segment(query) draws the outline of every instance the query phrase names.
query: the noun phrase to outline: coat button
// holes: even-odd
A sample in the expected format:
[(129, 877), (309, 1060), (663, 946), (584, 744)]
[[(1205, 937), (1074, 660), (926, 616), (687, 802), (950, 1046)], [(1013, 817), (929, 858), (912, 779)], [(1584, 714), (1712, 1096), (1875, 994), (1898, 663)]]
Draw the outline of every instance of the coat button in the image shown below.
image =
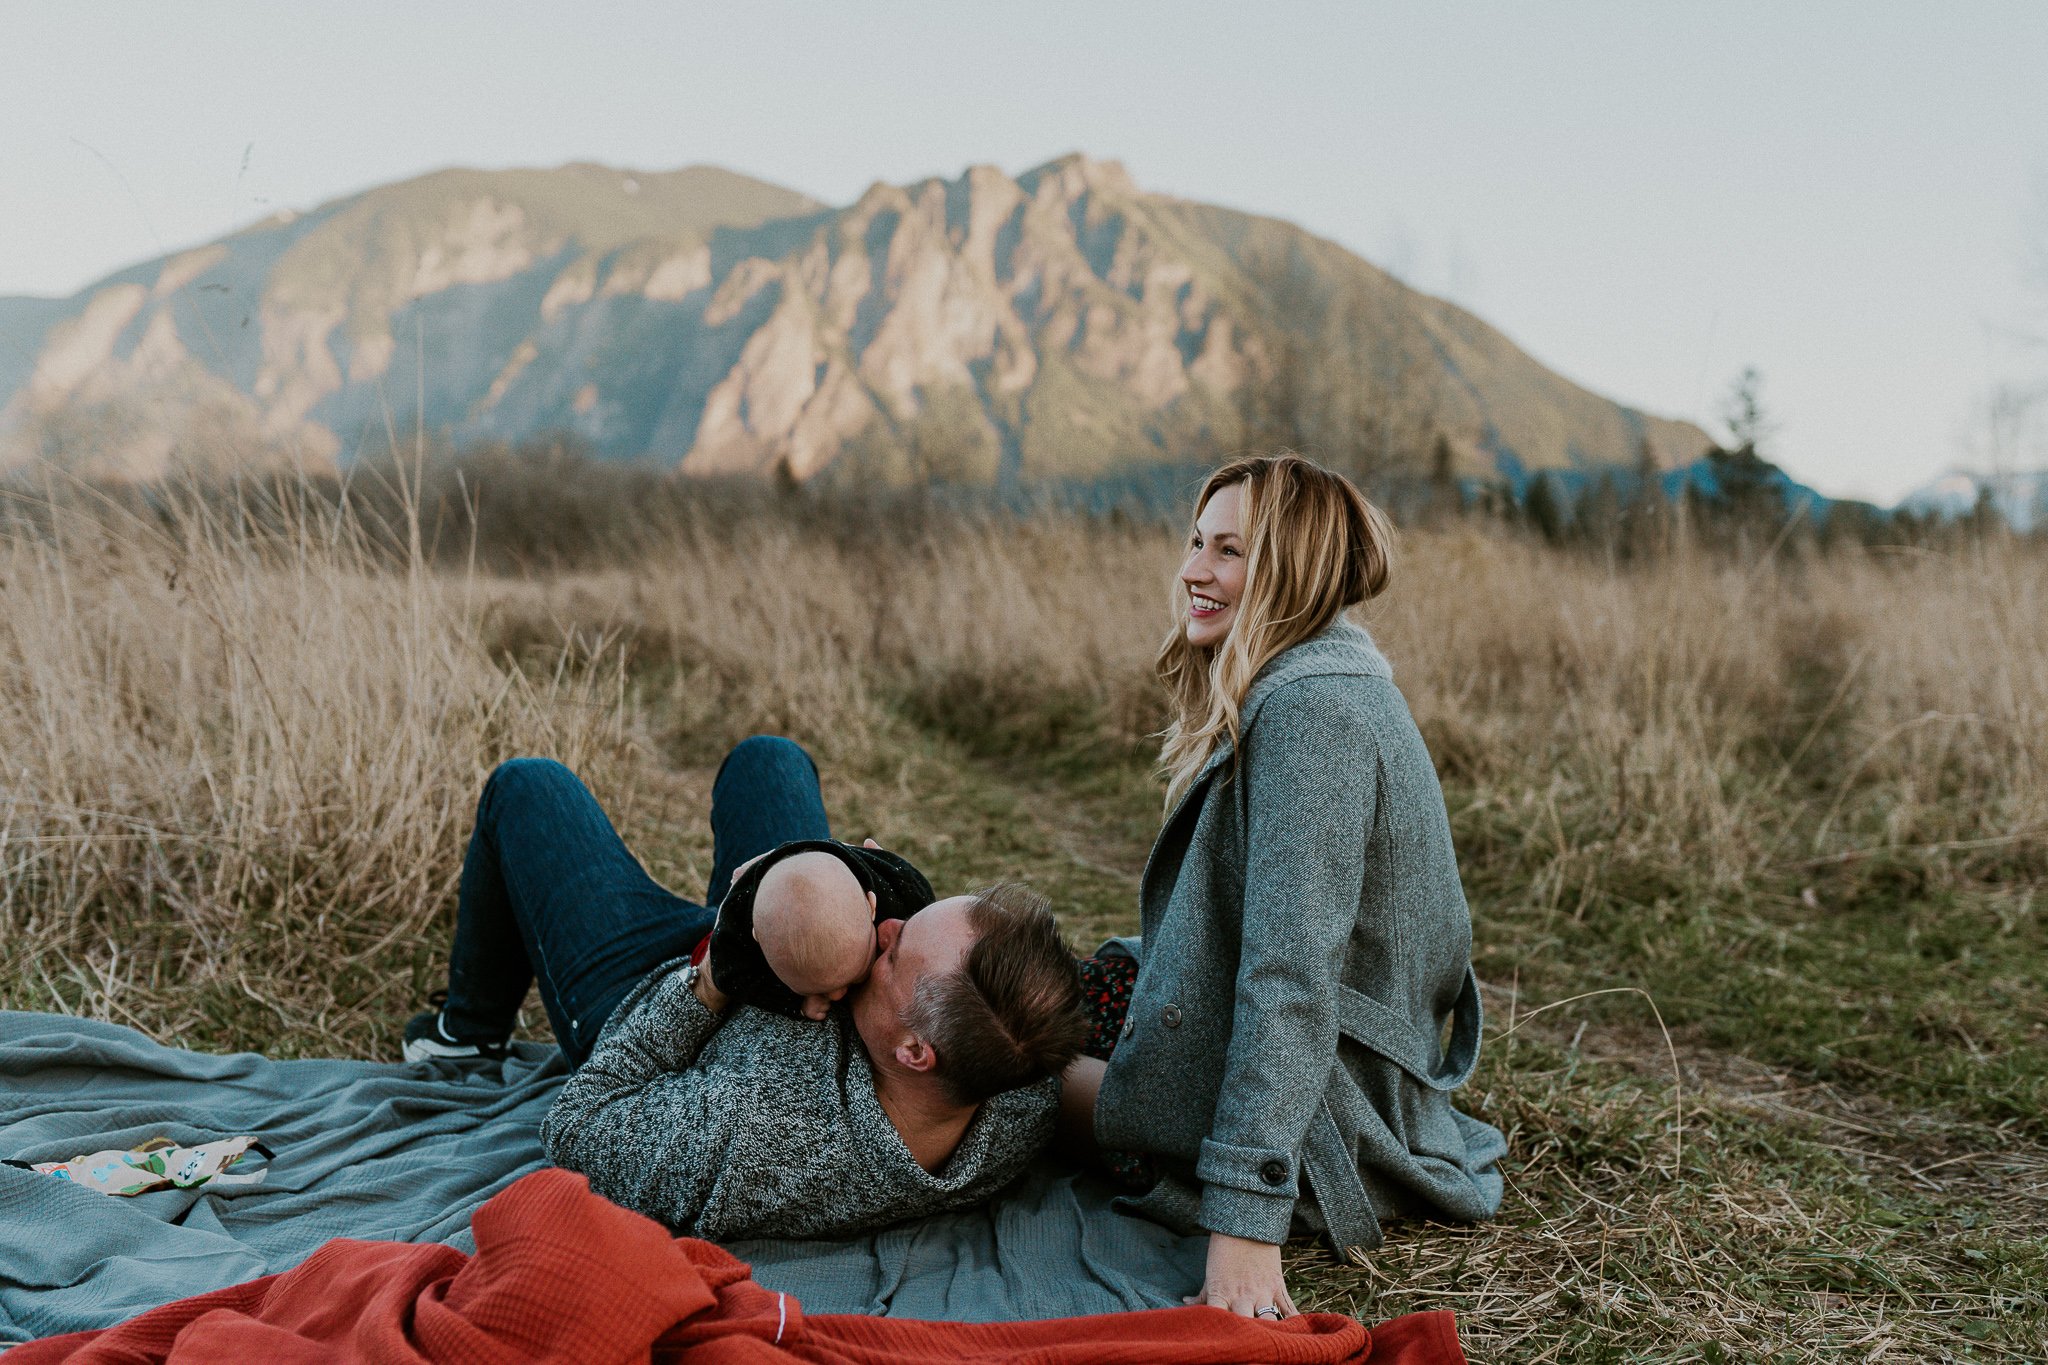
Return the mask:
[(1269, 1159), (1261, 1165), (1259, 1173), (1263, 1181), (1269, 1185), (1278, 1186), (1285, 1183), (1288, 1175), (1288, 1166), (1278, 1159)]
[(1182, 1021), (1182, 1012), (1178, 1004), (1167, 1004), (1162, 1011), (1162, 1020), (1167, 1028), (1178, 1028)]
[(1136, 1021), (1127, 1015), (1123, 1024), (1121, 1032), (1123, 1037), (1127, 1038), (1131, 1036), (1134, 1031)]

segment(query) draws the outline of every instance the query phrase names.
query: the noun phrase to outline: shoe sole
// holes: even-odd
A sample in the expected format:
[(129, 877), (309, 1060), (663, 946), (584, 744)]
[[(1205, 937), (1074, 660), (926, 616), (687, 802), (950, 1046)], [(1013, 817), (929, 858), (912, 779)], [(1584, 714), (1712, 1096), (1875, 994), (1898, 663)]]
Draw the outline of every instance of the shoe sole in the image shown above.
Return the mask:
[(453, 1059), (474, 1059), (487, 1057), (482, 1049), (474, 1045), (464, 1044), (443, 1044), (428, 1038), (419, 1038), (405, 1041), (402, 1050), (403, 1059), (407, 1062)]

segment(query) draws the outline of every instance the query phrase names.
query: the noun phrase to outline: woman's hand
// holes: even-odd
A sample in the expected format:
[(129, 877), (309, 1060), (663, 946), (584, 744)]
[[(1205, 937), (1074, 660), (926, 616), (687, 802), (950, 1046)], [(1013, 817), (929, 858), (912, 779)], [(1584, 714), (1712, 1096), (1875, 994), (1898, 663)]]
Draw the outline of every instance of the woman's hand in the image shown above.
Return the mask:
[(1242, 1316), (1275, 1320), (1274, 1308), (1281, 1318), (1294, 1317), (1297, 1312), (1284, 1283), (1280, 1246), (1212, 1232), (1209, 1241), (1204, 1284), (1199, 1292), (1183, 1300), (1189, 1304), (1202, 1304), (1222, 1308)]

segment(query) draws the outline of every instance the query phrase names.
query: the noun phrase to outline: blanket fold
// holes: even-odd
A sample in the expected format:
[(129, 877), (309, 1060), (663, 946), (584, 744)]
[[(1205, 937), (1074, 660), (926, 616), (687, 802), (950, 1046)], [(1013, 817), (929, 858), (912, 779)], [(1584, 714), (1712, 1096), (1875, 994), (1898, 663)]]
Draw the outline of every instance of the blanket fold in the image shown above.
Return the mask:
[(292, 1270), (161, 1306), (116, 1327), (34, 1341), (9, 1352), (8, 1365), (182, 1365), (229, 1360), (356, 1362), (373, 1365), (495, 1365), (544, 1360), (605, 1363), (644, 1360), (700, 1365), (878, 1365), (882, 1362), (1044, 1365), (1222, 1365), (1226, 1362), (1287, 1362), (1291, 1365), (1464, 1365), (1449, 1313), (1414, 1314), (1371, 1329), (1341, 1315), (1307, 1314), (1283, 1324), (1259, 1323), (1207, 1308), (1174, 1308), (1035, 1322), (967, 1324), (849, 1315), (807, 1315), (792, 1296), (757, 1284), (746, 1263), (708, 1242), (672, 1238), (659, 1224), (600, 1199), (573, 1172), (545, 1170), (521, 1178), (475, 1213), (475, 1255), (447, 1246), (335, 1239)]

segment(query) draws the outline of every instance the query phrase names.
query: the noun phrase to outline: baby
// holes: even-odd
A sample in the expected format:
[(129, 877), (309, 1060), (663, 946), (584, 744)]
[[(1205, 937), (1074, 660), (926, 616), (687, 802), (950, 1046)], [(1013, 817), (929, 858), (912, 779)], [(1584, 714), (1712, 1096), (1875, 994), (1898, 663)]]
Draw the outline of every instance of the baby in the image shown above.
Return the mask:
[(736, 872), (713, 927), (691, 956), (699, 962), (709, 953), (718, 987), (732, 998), (786, 1015), (824, 1019), (832, 1002), (866, 976), (875, 953), (875, 925), (882, 919), (907, 917), (932, 900), (929, 884), (906, 861), (875, 848), (858, 848), (823, 840), (786, 844), (743, 865)]

